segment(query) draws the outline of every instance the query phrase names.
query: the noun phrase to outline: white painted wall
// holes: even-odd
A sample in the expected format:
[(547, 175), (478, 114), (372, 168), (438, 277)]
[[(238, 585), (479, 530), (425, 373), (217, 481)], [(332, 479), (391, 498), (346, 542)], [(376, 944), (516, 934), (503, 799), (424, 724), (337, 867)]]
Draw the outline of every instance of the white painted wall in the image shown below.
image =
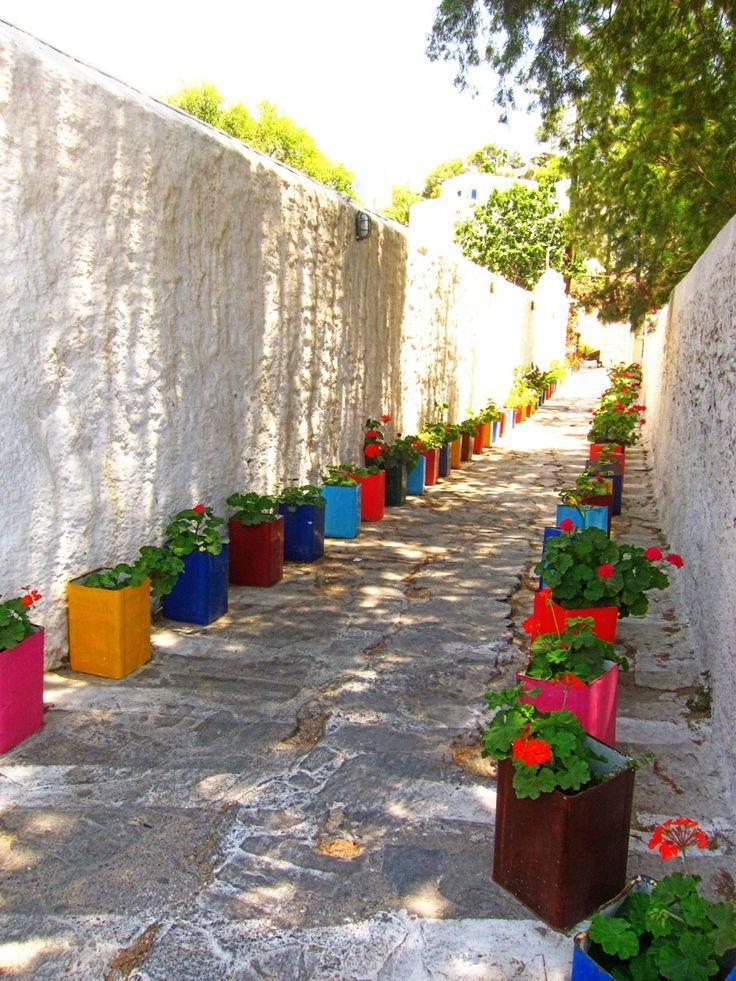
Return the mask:
[(607, 367), (622, 363), (630, 364), (635, 359), (635, 336), (631, 329), (631, 325), (627, 322), (605, 323), (600, 320), (597, 309), (589, 312), (581, 310), (578, 316), (576, 327), (580, 334), (581, 341), (592, 348), (601, 352), (601, 362)]
[(65, 649), (65, 582), (87, 570), (134, 558), (140, 544), (157, 542), (170, 515), (199, 500), (221, 509), (234, 489), (270, 490), (287, 478), (314, 479), (325, 464), (358, 458), (365, 416), (390, 412), (403, 432), (418, 428), (435, 401), (448, 401), (461, 414), (509, 391), (513, 368), (534, 348), (529, 315), (530, 296), (454, 254), (431, 254), (414, 246), (400, 226), (376, 218), (371, 239), (354, 241), (354, 204), (216, 131), (87, 68), (9, 26), (0, 25), (0, 384), (6, 406), (0, 418), (0, 486), (6, 519), (0, 542), (0, 593), (14, 594), (29, 581), (43, 593), (50, 662), (59, 660)]
[(736, 457), (736, 217), (728, 223), (672, 294), (669, 305), (660, 312), (654, 329), (644, 335), (644, 400), (647, 407), (647, 430), (652, 452), (659, 504), (671, 547), (682, 554), (686, 564), (681, 574), (688, 611), (706, 669), (711, 672), (714, 688), (714, 718), (726, 760), (725, 771), (733, 782), (736, 759), (733, 736), (736, 725)]

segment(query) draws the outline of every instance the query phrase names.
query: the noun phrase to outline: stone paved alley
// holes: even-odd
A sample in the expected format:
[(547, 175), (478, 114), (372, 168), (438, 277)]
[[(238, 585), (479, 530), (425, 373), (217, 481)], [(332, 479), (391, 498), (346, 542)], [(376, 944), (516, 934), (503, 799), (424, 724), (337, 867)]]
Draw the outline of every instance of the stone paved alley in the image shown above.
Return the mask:
[[(0, 918), (0, 966), (11, 977), (307, 979), (564, 978), (569, 972), (571, 941), (545, 927), (490, 880), (495, 798), (493, 768), (477, 754), (477, 731), (483, 720), (483, 691), (509, 683), (523, 659), (520, 623), (531, 609), (531, 568), (539, 557), (543, 525), (553, 523), (556, 489), (582, 469), (588, 410), (606, 383), (603, 372), (587, 370), (570, 379), (561, 392), (500, 448), (496, 448), (350, 542), (329, 541), (325, 560), (310, 567), (288, 568), (284, 583), (270, 590), (231, 589), (231, 614), (205, 630), (158, 625), (152, 664), (117, 683), (62, 671), (48, 676), (45, 730), (5, 757), (0, 772), (2, 879)], [(712, 893), (735, 900), (733, 841), (705, 715), (687, 709), (701, 678), (674, 587), (653, 602), (650, 617), (621, 624), (620, 639), (637, 664), (623, 684), (619, 740), (632, 753), (653, 751), (658, 762), (638, 773), (630, 871), (659, 872), (645, 844), (654, 820), (685, 813), (715, 832), (711, 849), (695, 860)], [(615, 533), (622, 539), (661, 546), (645, 451), (627, 456), (627, 496)]]

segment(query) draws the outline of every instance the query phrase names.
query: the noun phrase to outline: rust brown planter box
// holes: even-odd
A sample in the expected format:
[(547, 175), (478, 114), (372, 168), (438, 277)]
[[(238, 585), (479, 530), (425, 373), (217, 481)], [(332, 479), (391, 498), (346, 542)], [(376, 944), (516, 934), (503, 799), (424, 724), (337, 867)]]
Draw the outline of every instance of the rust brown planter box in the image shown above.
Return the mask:
[[(499, 763), (498, 777), (493, 879), (553, 928), (564, 931), (590, 915), (601, 905), (616, 896), (625, 886), (629, 835), (635, 770), (629, 767), (604, 782), (577, 793), (567, 794), (557, 790), (543, 794), (538, 799), (517, 798), (512, 786), (513, 764), (509, 759)], [(589, 739), (595, 751), (608, 762), (599, 765), (602, 772), (610, 772), (625, 764), (625, 757), (595, 740)]]
[(464, 462), (472, 460), (473, 454), (473, 444), (474, 440), (473, 436), (466, 434), (462, 434), (461, 455), (461, 460)]

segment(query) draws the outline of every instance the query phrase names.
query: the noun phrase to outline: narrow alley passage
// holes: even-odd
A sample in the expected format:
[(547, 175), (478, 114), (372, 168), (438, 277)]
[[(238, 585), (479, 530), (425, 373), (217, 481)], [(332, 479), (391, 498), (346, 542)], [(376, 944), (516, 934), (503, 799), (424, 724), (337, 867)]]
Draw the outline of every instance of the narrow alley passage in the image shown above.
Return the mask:
[[(329, 540), (323, 562), (289, 569), (284, 582), (271, 590), (231, 589), (231, 613), (204, 630), (159, 622), (153, 662), (120, 683), (60, 671), (48, 678), (46, 727), (8, 756), (0, 770), (2, 868), (0, 942), (11, 945), (26, 977), (58, 976), (64, 970), (79, 978), (388, 978), (566, 978), (573, 949), (569, 939), (549, 929), (491, 881), (495, 793), (494, 766), (479, 756), (478, 731), (484, 720), (483, 691), (508, 684), (524, 660), (522, 621), (530, 610), (544, 524), (553, 524), (557, 489), (581, 470), (586, 453), (587, 412), (606, 383), (603, 371), (583, 370), (508, 440), (348, 542)], [(656, 819), (683, 814), (696, 818), (713, 834), (713, 848), (694, 859), (712, 894), (735, 899), (733, 835), (725, 809), (697, 662), (674, 584), (642, 621), (623, 621), (619, 637), (636, 667), (623, 681), (620, 738), (626, 752), (654, 752), (657, 762), (638, 771), (629, 872), (656, 870), (645, 843)], [(623, 540), (662, 546), (644, 449), (627, 456), (627, 497), (614, 533)]]

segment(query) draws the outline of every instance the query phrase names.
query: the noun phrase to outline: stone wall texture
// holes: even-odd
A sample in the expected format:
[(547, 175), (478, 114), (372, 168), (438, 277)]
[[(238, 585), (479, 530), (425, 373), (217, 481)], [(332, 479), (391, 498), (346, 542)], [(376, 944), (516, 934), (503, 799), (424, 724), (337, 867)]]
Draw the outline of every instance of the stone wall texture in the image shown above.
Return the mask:
[(712, 674), (714, 714), (733, 794), (736, 759), (733, 736), (736, 725), (736, 523), (736, 217), (722, 231), (671, 295), (669, 305), (660, 312), (656, 327), (644, 335), (644, 384), (648, 436), (652, 452), (660, 509), (672, 548), (683, 555), (686, 565), (682, 572), (683, 594), (706, 669)]
[(364, 417), (389, 411), (402, 431), (416, 430), (439, 400), (461, 414), (507, 394), (515, 367), (540, 352), (548, 362), (565, 354), (557, 322), (568, 307), (562, 284), (547, 277), (536, 297), (474, 266), (448, 245), (447, 254), (430, 254), (413, 244), (404, 228), (376, 217), (370, 239), (355, 241), (355, 204), (226, 136), (75, 61), (6, 24), (0, 26), (0, 387), (6, 403), (0, 422), (0, 469), (5, 517), (0, 547), (0, 593), (13, 595), (28, 581), (44, 593), (49, 660), (56, 663), (65, 651), (65, 583), (90, 569), (132, 559), (143, 543), (158, 543), (169, 516), (198, 500), (222, 510), (226, 496), (236, 489), (272, 490), (285, 479), (314, 479), (325, 465), (358, 457)]

